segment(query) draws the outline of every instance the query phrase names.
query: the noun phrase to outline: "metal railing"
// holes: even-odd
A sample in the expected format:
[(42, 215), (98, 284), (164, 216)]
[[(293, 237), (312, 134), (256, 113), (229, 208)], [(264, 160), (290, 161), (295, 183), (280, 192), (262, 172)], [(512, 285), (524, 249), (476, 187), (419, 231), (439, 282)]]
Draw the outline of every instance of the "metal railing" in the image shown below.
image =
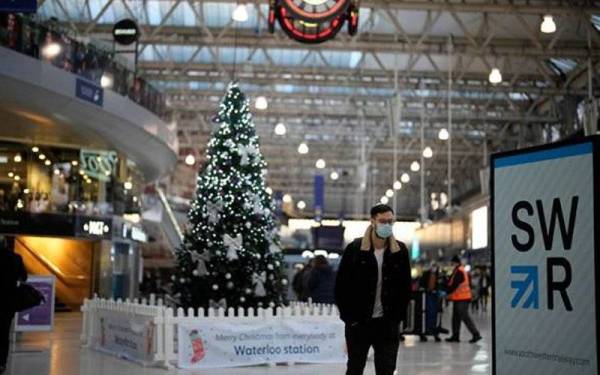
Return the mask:
[(102, 50), (91, 44), (80, 42), (70, 36), (64, 31), (52, 26), (48, 23), (40, 23), (28, 16), (9, 13), (0, 13), (0, 45), (37, 59), (44, 61), (64, 70), (83, 77), (128, 98), (162, 118), (166, 120), (167, 114), (165, 96), (145, 80), (132, 71), (115, 61), (115, 54)]

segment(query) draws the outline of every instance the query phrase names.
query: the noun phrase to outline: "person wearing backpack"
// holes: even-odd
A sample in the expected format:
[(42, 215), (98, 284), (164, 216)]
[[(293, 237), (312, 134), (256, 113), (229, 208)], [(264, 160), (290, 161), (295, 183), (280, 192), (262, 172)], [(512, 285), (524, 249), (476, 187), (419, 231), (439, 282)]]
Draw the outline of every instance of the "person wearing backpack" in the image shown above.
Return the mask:
[(377, 375), (391, 375), (395, 372), (397, 354), (400, 340), (400, 321), (405, 320), (410, 296), (411, 280), (411, 270), (407, 245), (394, 239), (392, 229), (395, 218), (392, 208), (386, 205), (378, 204), (371, 209), (371, 223), (363, 237), (355, 240), (347, 246), (343, 254), (338, 271), (335, 286), (335, 301), (345, 325), (345, 333), (348, 358), (346, 375), (363, 375), (369, 349), (373, 347), (375, 354), (375, 370)]
[(21, 256), (9, 249), (7, 245), (6, 241), (3, 237), (0, 241), (0, 298), (3, 302), (0, 306), (0, 374), (5, 372), (8, 358), (10, 339), (10, 330), (16, 309), (15, 305), (17, 290), (17, 286), (19, 282), (25, 282), (27, 279), (27, 274)]

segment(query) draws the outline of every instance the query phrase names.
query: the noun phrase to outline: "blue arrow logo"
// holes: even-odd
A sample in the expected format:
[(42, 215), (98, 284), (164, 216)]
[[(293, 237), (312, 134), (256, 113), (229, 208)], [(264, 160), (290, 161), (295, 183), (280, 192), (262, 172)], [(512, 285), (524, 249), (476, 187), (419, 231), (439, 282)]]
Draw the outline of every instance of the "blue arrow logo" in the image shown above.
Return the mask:
[(531, 308), (535, 309), (539, 309), (539, 287), (538, 266), (511, 266), (511, 273), (513, 276), (518, 275), (525, 275), (524, 280), (522, 277), (518, 280), (511, 280), (511, 288), (516, 290), (515, 294), (511, 302), (511, 307), (516, 308), (521, 303), (530, 287), (531, 285), (531, 292), (528, 297), (524, 301), (522, 307), (523, 309), (527, 309)]

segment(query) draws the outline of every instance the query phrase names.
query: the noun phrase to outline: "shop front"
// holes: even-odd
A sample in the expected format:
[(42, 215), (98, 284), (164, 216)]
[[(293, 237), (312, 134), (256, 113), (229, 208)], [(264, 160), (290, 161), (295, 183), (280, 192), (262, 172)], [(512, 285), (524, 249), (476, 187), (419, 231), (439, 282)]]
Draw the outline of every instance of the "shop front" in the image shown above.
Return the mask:
[(105, 297), (126, 298), (135, 297), (139, 282), (140, 259), (139, 242), (145, 242), (145, 234), (140, 225), (126, 221), (124, 217), (137, 217), (140, 208), (136, 191), (142, 187), (138, 172), (112, 150), (77, 149), (38, 144), (34, 145), (11, 142), (0, 142), (0, 235), (9, 236), (12, 247), (23, 257), (28, 273), (38, 275), (54, 275), (56, 279), (56, 293), (59, 304), (76, 310), (85, 299), (95, 294)]

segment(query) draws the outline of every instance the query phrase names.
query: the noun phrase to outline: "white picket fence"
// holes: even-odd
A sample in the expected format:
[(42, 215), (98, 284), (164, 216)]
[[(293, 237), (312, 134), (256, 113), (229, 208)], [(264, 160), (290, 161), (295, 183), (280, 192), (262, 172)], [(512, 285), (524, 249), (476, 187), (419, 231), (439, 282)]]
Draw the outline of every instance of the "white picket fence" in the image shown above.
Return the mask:
[(98, 298), (86, 299), (82, 308), (83, 316), (81, 342), (84, 347), (92, 347), (97, 338), (96, 325), (97, 314), (101, 311), (128, 316), (133, 318), (137, 317), (152, 318), (155, 329), (152, 361), (161, 367), (170, 368), (176, 364), (178, 359), (177, 346), (177, 328), (179, 324), (213, 321), (235, 322), (253, 320), (292, 319), (296, 317), (319, 316), (325, 319), (339, 319), (339, 314), (336, 305), (292, 302), (289, 306), (273, 308), (248, 308), (208, 309), (200, 308), (196, 310), (192, 308), (186, 310), (182, 308), (174, 309), (163, 305), (163, 300), (152, 297), (148, 300), (110, 300)]

